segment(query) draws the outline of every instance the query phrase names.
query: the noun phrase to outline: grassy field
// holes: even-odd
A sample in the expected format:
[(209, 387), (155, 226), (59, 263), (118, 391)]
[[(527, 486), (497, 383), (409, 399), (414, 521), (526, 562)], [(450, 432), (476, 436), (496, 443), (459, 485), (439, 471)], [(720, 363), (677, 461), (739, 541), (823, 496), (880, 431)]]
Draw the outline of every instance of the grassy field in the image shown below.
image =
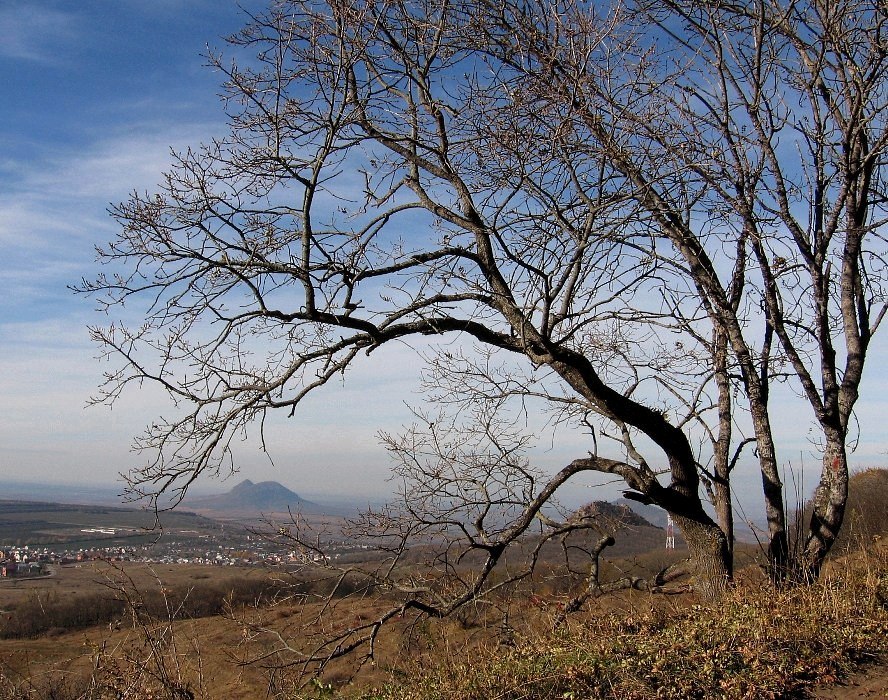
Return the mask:
[(569, 619), (567, 624), (556, 630), (542, 626), (523, 629), (508, 640), (489, 640), (468, 650), (443, 634), (437, 646), (404, 671), (395, 671), (387, 684), (355, 695), (362, 700), (466, 700), (623, 699), (627, 700), (737, 698), (808, 698), (816, 687), (845, 679), (862, 665), (888, 660), (888, 547), (883, 545), (833, 561), (818, 584), (774, 592), (754, 569), (745, 570), (722, 604), (713, 607), (688, 595), (667, 599), (638, 592), (600, 600), (593, 608)]
[[(0, 500), (0, 546), (53, 545), (75, 548), (140, 545), (149, 543), (157, 534), (153, 512), (142, 510), (95, 506)], [(217, 533), (221, 526), (217, 521), (192, 513), (174, 511), (163, 514), (161, 523), (166, 530), (184, 530), (205, 533)], [(90, 529), (116, 530), (114, 535), (83, 532)]]
[[(187, 566), (183, 565), (152, 566), (133, 563), (114, 566), (104, 561), (62, 567), (52, 578), (19, 581), (0, 588), (0, 596), (10, 616), (25, 614), (37, 617), (64, 614), (68, 607), (96, 609), (98, 600), (113, 600), (128, 596), (139, 605), (155, 605), (150, 626), (160, 631), (172, 618), (185, 617), (174, 622), (169, 629), (179, 654), (201, 662), (187, 673), (197, 678), (206, 670), (207, 680), (201, 684), (214, 693), (208, 697), (256, 698), (255, 685), (262, 682), (260, 669), (241, 669), (231, 660), (238, 636), (238, 628), (218, 614), (234, 592), (249, 591), (234, 603), (251, 609), (260, 592), (276, 588), (273, 574), (256, 568)], [(0, 674), (13, 682), (37, 687), (35, 698), (52, 686), (67, 683), (78, 688), (94, 669), (97, 657), (121, 659), (127, 653), (149, 655), (144, 645), (146, 627), (141, 627), (124, 604), (108, 621), (76, 630), (53, 626), (38, 635), (0, 639)], [(187, 606), (199, 603), (215, 607), (212, 615), (187, 614)], [(190, 597), (183, 609), (181, 602)]]

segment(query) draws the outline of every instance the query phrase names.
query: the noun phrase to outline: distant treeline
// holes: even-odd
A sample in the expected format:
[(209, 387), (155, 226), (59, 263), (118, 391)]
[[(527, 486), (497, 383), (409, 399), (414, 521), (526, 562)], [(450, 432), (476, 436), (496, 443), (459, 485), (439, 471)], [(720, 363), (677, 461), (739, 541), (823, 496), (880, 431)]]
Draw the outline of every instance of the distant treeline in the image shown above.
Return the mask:
[(221, 614), (227, 606), (262, 605), (269, 602), (285, 588), (284, 584), (270, 580), (244, 577), (222, 581), (208, 580), (172, 588), (155, 588), (145, 591), (128, 591), (126, 596), (122, 590), (108, 589), (81, 594), (60, 596), (54, 592), (34, 594), (11, 610), (0, 615), (0, 638), (20, 638), (35, 637), (43, 634), (73, 630), (120, 621), (122, 625), (127, 623), (131, 603), (135, 604), (140, 613), (159, 619), (180, 618), (197, 618)]

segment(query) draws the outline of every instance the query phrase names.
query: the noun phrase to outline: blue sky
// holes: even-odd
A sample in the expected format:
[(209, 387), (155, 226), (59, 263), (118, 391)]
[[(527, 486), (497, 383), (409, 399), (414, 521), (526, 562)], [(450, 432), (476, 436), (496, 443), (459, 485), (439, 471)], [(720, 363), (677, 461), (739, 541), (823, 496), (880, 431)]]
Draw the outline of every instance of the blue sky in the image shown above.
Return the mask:
[[(221, 37), (238, 29), (244, 16), (231, 0), (86, 0), (75, 2), (0, 0), (0, 245), (0, 292), (4, 301), (0, 309), (0, 479), (104, 485), (145, 458), (129, 452), (130, 439), (155, 415), (168, 409), (163, 397), (151, 388), (129, 393), (113, 408), (85, 406), (104, 369), (88, 339), (86, 324), (103, 322), (90, 301), (73, 295), (66, 287), (97, 272), (93, 249), (113, 237), (115, 225), (105, 210), (133, 190), (151, 190), (169, 161), (169, 149), (196, 145), (226, 130), (218, 94), (219, 75), (204, 66), (205, 45), (223, 47)], [(241, 471), (237, 478), (276, 479), (305, 494), (381, 495), (387, 491), (387, 457), (375, 437), (377, 429), (394, 431), (410, 417), (403, 401), (416, 401), (417, 353), (400, 346), (375, 353), (371, 364), (358, 368), (348, 385), (331, 386), (308, 401), (295, 421), (276, 420), (270, 425), (269, 441), (275, 461), (272, 465), (253, 442), (243, 445), (237, 456)], [(863, 439), (853, 459), (859, 465), (883, 464), (888, 445), (884, 419), (888, 409), (884, 338), (877, 338), (859, 411)], [(815, 466), (816, 456), (807, 439), (809, 422), (803, 408), (777, 412), (785, 460)], [(540, 458), (556, 466), (576, 455), (555, 450)], [(740, 478), (751, 493), (758, 478), (750, 464)], [(805, 482), (813, 487), (813, 472)]]
[[(115, 408), (85, 407), (103, 372), (85, 325), (105, 322), (90, 300), (74, 296), (66, 287), (96, 273), (94, 247), (111, 239), (116, 227), (105, 210), (133, 190), (152, 190), (169, 161), (169, 150), (197, 144), (225, 131), (218, 91), (219, 75), (204, 66), (206, 46), (226, 48), (220, 38), (237, 30), (244, 20), (238, 4), (225, 0), (110, 0), (75, 2), (4, 2), (0, 2), (0, 215), (0, 291), (4, 300), (0, 312), (0, 479), (104, 484), (143, 459), (129, 451), (130, 440), (154, 415), (169, 409), (162, 396), (149, 388), (127, 395)], [(300, 421), (290, 421), (271, 436), (275, 466), (252, 444), (244, 445), (239, 478), (274, 478), (309, 493), (344, 492), (381, 494), (386, 491), (387, 459), (374, 435), (377, 427), (396, 428), (407, 414), (401, 402), (364, 389), (382, 384), (399, 385), (394, 369), (419, 360), (404, 349), (395, 349), (352, 387), (338, 386), (308, 403)]]

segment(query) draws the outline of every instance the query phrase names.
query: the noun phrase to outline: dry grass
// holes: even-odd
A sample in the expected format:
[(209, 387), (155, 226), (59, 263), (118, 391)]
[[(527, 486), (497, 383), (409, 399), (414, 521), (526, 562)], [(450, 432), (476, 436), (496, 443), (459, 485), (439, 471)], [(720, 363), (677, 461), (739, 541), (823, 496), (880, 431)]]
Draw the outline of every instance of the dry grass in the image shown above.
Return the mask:
[(392, 680), (380, 689), (359, 696), (366, 700), (520, 699), (620, 698), (642, 700), (657, 698), (802, 698), (812, 685), (840, 679), (857, 666), (888, 652), (888, 549), (883, 547), (833, 563), (818, 585), (776, 592), (763, 585), (756, 576), (741, 580), (719, 607), (696, 604), (665, 606), (651, 599), (646, 609), (630, 609), (602, 614), (593, 611), (556, 633), (523, 638), (513, 646), (484, 646), (467, 652), (445, 647), (420, 667)]
[[(837, 680), (888, 652), (888, 539), (871, 535), (871, 527), (884, 527), (884, 500), (872, 501), (874, 489), (866, 488), (867, 501), (851, 508), (854, 549), (830, 561), (817, 585), (773, 591), (754, 564), (744, 568), (725, 600), (717, 606), (704, 605), (690, 594), (668, 597), (633, 591), (603, 598), (556, 630), (552, 628), (564, 582), (545, 577), (493, 605), (468, 608), (453, 620), (399, 620), (378, 642), (375, 664), (364, 666), (354, 682), (354, 660), (332, 664), (324, 678), (306, 686), (299, 683), (286, 655), (268, 654), (270, 641), (221, 616), (187, 620), (132, 614), (118, 630), (105, 625), (76, 632), (55, 631), (33, 639), (0, 640), (0, 700), (103, 700), (107, 698), (231, 699), (347, 697), (360, 700), (561, 700), (605, 698), (805, 698), (814, 684)], [(64, 597), (88, 594), (109, 572), (82, 566), (59, 577), (4, 590), (13, 608), (39, 594)], [(207, 582), (207, 570), (193, 567), (129, 567), (131, 589), (198, 587)], [(240, 615), (260, 617), (289, 640), (298, 643), (302, 623), (318, 613), (318, 608), (293, 603), (255, 609), (241, 607)], [(348, 599), (327, 614), (327, 625), (374, 619), (385, 602), (369, 597)], [(610, 565), (642, 571), (660, 567), (668, 554), (658, 550)], [(214, 568), (210, 575), (221, 586), (220, 578), (268, 574)], [(750, 561), (751, 547), (737, 561)], [(867, 475), (866, 479), (883, 479), (885, 474)], [(263, 656), (257, 664), (241, 662)]]
[[(19, 641), (15, 647), (6, 646), (0, 671), (0, 700), (139, 698), (291, 698), (350, 697), (365, 700), (521, 699), (622, 698), (801, 698), (814, 683), (839, 679), (859, 665), (888, 652), (888, 547), (882, 546), (832, 562), (818, 585), (773, 592), (751, 568), (717, 608), (701, 604), (690, 595), (670, 598), (635, 592), (607, 598), (554, 632), (549, 629), (554, 610), (530, 606), (526, 599), (508, 602), (509, 621), (484, 615), (396, 629), (379, 649), (378, 664), (363, 676), (362, 686), (343, 684), (350, 675), (345, 667), (333, 668), (327, 679), (299, 689), (285, 669), (272, 670), (236, 662), (251, 647), (233, 622), (219, 618), (175, 621), (151, 620), (115, 631), (102, 628), (51, 638)], [(302, 612), (282, 606), (264, 613), (284, 624)], [(354, 616), (373, 614), (372, 601), (355, 601)]]

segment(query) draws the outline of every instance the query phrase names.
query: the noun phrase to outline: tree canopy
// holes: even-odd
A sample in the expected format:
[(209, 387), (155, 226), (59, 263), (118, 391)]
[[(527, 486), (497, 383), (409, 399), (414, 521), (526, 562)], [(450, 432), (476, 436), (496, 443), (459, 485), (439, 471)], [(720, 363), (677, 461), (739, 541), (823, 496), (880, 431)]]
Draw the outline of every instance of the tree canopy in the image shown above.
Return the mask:
[[(715, 597), (731, 574), (730, 473), (743, 446), (754, 440), (762, 472), (774, 578), (816, 574), (841, 525), (847, 493), (847, 440), (868, 346), (885, 313), (886, 10), (877, 0), (625, 3), (462, 1), (276, 2), (229, 41), (256, 57), (237, 63), (215, 54), (210, 61), (223, 74), (229, 134), (178, 155), (161, 188), (114, 206), (120, 234), (99, 255), (111, 271), (82, 286), (109, 308), (136, 301), (145, 305), (144, 324), (92, 329), (96, 340), (119, 361), (98, 399), (112, 401), (131, 384), (156, 381), (186, 410), (183, 415), (154, 423), (136, 443), (155, 457), (130, 479), (136, 493), (180, 490), (224, 462), (232, 440), (274, 410), (295, 411), (305, 396), (348, 371), (355, 358), (387, 343), (431, 335), (464, 338), (464, 352), (442, 351), (430, 364), (432, 408), (402, 436), (384, 437), (406, 479), (407, 517), (459, 529), (468, 547), (484, 553), (483, 573), (453, 599), (477, 597), (505, 548), (536, 523), (556, 532), (567, 524), (548, 520), (545, 505), (577, 472), (617, 474), (634, 497), (669, 510), (688, 540), (700, 589)], [(789, 381), (813, 412), (822, 438), (823, 468), (801, 568), (789, 562), (784, 509), (768, 396), (774, 381)], [(554, 475), (533, 471), (507, 406), (531, 398), (544, 402), (553, 417), (587, 436), (587, 449)], [(718, 523), (703, 508), (707, 496), (716, 503)]]

